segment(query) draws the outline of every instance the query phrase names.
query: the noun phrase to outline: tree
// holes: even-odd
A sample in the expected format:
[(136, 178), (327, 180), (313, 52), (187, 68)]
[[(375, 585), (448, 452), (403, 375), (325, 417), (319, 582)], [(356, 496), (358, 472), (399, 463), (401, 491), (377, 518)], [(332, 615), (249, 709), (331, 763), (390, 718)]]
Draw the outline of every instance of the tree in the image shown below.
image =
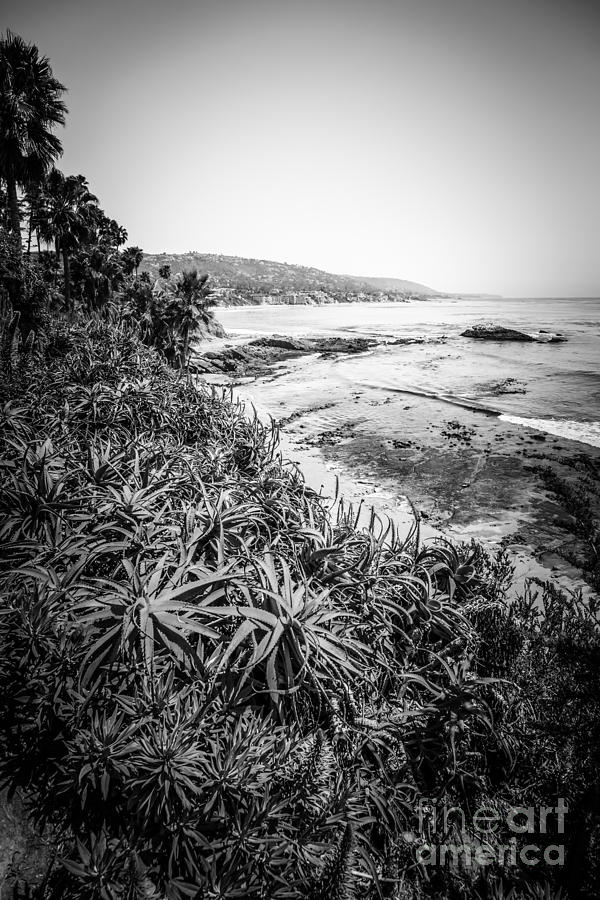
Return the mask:
[(42, 238), (48, 242), (54, 241), (57, 255), (61, 255), (63, 262), (65, 302), (66, 309), (70, 309), (70, 254), (93, 237), (101, 214), (98, 205), (97, 198), (90, 192), (88, 182), (82, 175), (66, 176), (57, 169), (53, 169), (48, 176), (45, 188), (43, 207), (39, 229)]
[(142, 249), (136, 246), (126, 247), (122, 252), (122, 257), (125, 274), (130, 275), (135, 271), (135, 277), (138, 278), (138, 270), (143, 258), (143, 253)]
[(89, 309), (99, 309), (111, 299), (114, 291), (122, 285), (125, 273), (122, 257), (115, 248), (105, 243), (82, 246), (73, 256), (71, 266), (72, 282), (80, 298)]
[(63, 151), (61, 142), (51, 130), (56, 126), (65, 124), (66, 107), (60, 96), (67, 90), (54, 76), (47, 57), (41, 56), (37, 47), (7, 30), (6, 36), (0, 39), (0, 173), (7, 187), (10, 222), (17, 253), (21, 255), (21, 223), (17, 187), (35, 179), (40, 180)]
[(211, 292), (207, 285), (209, 275), (199, 276), (197, 269), (183, 272), (177, 286), (173, 311), (173, 330), (181, 336), (182, 343), (181, 362), (182, 366), (187, 364), (190, 340), (203, 324), (208, 324), (212, 316), (208, 309), (215, 302), (210, 299)]
[(106, 244), (117, 249), (126, 242), (128, 235), (126, 229), (118, 224), (115, 220), (108, 217), (100, 210), (97, 229), (97, 237), (98, 243)]
[(29, 182), (25, 187), (24, 197), (26, 205), (28, 221), (27, 224), (27, 258), (30, 258), (32, 237), (34, 232), (36, 233), (38, 254), (41, 252), (39, 226), (43, 209), (43, 184), (36, 180)]

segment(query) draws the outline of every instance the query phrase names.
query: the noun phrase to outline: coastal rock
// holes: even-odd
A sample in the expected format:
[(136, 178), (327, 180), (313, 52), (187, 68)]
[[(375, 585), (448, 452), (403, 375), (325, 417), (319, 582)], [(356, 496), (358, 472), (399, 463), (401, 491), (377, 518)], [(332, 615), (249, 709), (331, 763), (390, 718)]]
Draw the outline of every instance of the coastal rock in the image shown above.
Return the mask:
[(198, 374), (214, 374), (221, 373), (245, 377), (256, 377), (266, 374), (272, 365), (306, 354), (320, 354), (325, 355), (361, 353), (378, 344), (376, 339), (359, 337), (346, 338), (342, 337), (325, 337), (299, 338), (282, 335), (274, 335), (257, 338), (241, 346), (226, 345), (214, 350), (202, 348), (191, 360), (190, 368)]
[(498, 341), (534, 342), (547, 343), (561, 343), (567, 340), (562, 334), (543, 331), (536, 333), (528, 333), (498, 325), (477, 325), (462, 331), (462, 336), (483, 340)]
[(205, 333), (214, 337), (222, 338), (226, 337), (226, 332), (222, 325), (214, 316), (210, 316), (207, 322), (204, 323), (204, 329)]
[(235, 360), (243, 362), (247, 362), (252, 359), (252, 355), (245, 351), (239, 348), (231, 347), (228, 351), (229, 356)]
[(483, 340), (534, 342), (535, 338), (529, 334), (501, 326), (475, 326), (462, 332), (462, 336)]
[(189, 366), (189, 370), (197, 374), (215, 374), (222, 371), (222, 367), (218, 363), (204, 357), (197, 356), (190, 358)]
[(313, 343), (315, 352), (328, 353), (357, 353), (366, 351), (377, 344), (376, 340), (358, 337), (354, 338), (347, 338), (336, 337), (330, 338), (314, 339)]
[(375, 339), (359, 337), (348, 338), (338, 337), (295, 338), (282, 335), (274, 335), (269, 337), (263, 337), (252, 340), (248, 346), (269, 349), (281, 350), (299, 354), (310, 353), (358, 353), (369, 349), (378, 343)]
[(270, 337), (263, 337), (252, 340), (249, 345), (254, 346), (268, 348), (274, 348), (284, 350), (293, 351), (301, 353), (309, 351), (311, 349), (307, 342), (302, 340), (281, 335), (274, 335)]

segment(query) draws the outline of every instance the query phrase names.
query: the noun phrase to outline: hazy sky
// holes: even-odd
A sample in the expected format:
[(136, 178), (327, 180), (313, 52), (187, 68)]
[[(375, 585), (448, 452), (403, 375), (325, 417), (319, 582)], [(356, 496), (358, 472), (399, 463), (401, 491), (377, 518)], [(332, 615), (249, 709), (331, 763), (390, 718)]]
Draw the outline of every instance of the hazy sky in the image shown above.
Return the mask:
[(86, 175), (107, 212), (128, 228), (130, 240), (150, 252), (198, 250), (296, 262), (345, 273), (405, 277), (447, 291), (486, 291), (511, 295), (600, 295), (600, 7), (589, 0), (276, 0), (97, 0), (9, 3), (4, 5), (4, 24), (37, 44), (69, 90), (62, 170)]

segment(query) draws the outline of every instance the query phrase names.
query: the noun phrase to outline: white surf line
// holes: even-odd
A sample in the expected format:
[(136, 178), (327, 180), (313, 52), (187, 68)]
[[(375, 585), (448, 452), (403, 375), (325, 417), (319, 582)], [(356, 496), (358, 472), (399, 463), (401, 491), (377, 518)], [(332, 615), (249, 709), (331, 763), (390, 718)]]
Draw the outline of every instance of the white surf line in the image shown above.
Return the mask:
[(471, 411), (480, 412), (488, 416), (501, 417), (500, 411), (488, 407), (474, 400), (469, 400), (456, 397), (423, 390), (412, 389), (404, 387), (393, 387), (388, 384), (372, 382), (355, 382), (358, 386), (386, 390), (393, 393), (405, 394), (439, 401), (451, 405), (467, 409)]
[(531, 418), (507, 414), (501, 414), (500, 419), (512, 424), (524, 426), (540, 432), (551, 434), (566, 440), (573, 441), (600, 448), (600, 422), (585, 422), (574, 420)]

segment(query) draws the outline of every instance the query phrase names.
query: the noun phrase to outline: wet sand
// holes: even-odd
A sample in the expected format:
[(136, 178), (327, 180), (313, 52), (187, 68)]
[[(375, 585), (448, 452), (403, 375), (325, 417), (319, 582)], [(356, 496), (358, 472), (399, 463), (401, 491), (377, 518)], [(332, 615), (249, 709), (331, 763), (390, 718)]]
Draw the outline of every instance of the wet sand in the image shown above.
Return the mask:
[[(587, 589), (578, 569), (563, 559), (575, 546), (569, 513), (545, 487), (539, 469), (547, 466), (567, 480), (575, 478), (574, 462), (583, 457), (600, 462), (600, 449), (514, 425), (495, 415), (446, 403), (435, 398), (407, 395), (391, 398), (388, 390), (356, 387), (345, 400), (343, 410), (328, 397), (326, 378), (319, 389), (298, 393), (297, 383), (310, 368), (310, 360), (304, 358), (276, 364), (266, 376), (238, 381), (234, 393), (265, 417), (270, 416), (280, 424), (283, 456), (298, 465), (310, 486), (333, 498), (337, 489), (348, 502), (374, 508), (378, 514), (391, 517), (401, 529), (408, 530), (413, 518), (411, 503), (420, 511), (424, 538), (446, 537), (456, 542), (476, 539), (491, 548), (506, 546), (516, 566), (519, 587), (527, 576), (551, 577), (565, 587)], [(360, 415), (365, 403), (374, 406), (395, 403), (396, 422), (393, 439), (386, 432), (374, 433), (371, 421)], [(230, 379), (207, 377), (209, 381), (226, 382)]]

